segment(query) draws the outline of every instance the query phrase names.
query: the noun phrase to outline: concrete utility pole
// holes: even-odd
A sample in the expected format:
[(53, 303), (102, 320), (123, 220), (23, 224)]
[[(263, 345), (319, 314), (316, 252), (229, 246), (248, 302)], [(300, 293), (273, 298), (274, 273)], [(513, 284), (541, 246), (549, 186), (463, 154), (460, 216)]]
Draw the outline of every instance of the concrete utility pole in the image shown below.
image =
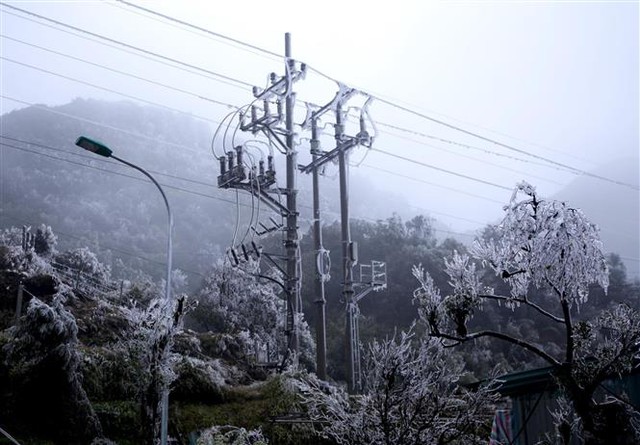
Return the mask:
[[(313, 206), (314, 230), (314, 249), (316, 254), (315, 301), (317, 310), (316, 329), (316, 361), (317, 365), (316, 372), (317, 376), (322, 380), (327, 380), (326, 365), (326, 352), (325, 289), (326, 264), (325, 251), (323, 248), (319, 191), (319, 176), (318, 167), (314, 166), (312, 170)], [(317, 120), (314, 118), (311, 123), (311, 130), (312, 134), (310, 143), (311, 149), (312, 161), (317, 161), (319, 154), (319, 142), (317, 132)]]
[[(220, 164), (219, 187), (241, 189), (257, 197), (285, 219), (284, 242), (286, 267), (280, 267), (272, 256), (263, 252), (262, 255), (281, 271), (285, 280), (279, 283), (285, 292), (287, 303), (287, 332), (289, 349), (296, 353), (299, 349), (297, 314), (301, 311), (300, 288), (300, 259), (298, 232), (297, 189), (297, 167), (303, 172), (313, 174), (314, 245), (316, 251), (317, 271), (314, 302), (317, 308), (316, 340), (317, 344), (317, 375), (322, 379), (326, 379), (326, 343), (324, 281), (327, 277), (328, 257), (322, 246), (318, 169), (328, 162), (337, 160), (340, 168), (340, 192), (342, 239), (343, 297), (347, 307), (346, 352), (349, 391), (354, 394), (360, 390), (360, 364), (357, 316), (359, 299), (371, 290), (378, 290), (382, 287), (380, 279), (375, 284), (354, 282), (353, 268), (357, 261), (357, 249), (350, 237), (348, 187), (348, 154), (351, 149), (359, 145), (370, 147), (373, 141), (365, 129), (365, 117), (370, 97), (366, 102), (360, 117), (360, 132), (356, 135), (345, 135), (342, 106), (357, 91), (340, 85), (337, 94), (331, 102), (311, 113), (311, 145), (312, 163), (306, 166), (297, 166), (297, 152), (295, 148), (293, 113), (295, 98), (292, 85), (306, 74), (306, 66), (302, 63), (298, 64), (291, 57), (291, 38), (289, 32), (285, 36), (285, 76), (278, 77), (274, 72), (270, 76), (270, 86), (264, 89), (254, 87), (253, 92), (255, 99), (250, 106), (250, 113), (240, 112), (240, 129), (255, 134), (261, 131), (271, 141), (275, 142), (286, 155), (286, 188), (277, 188), (272, 156), (269, 156), (269, 167), (265, 172), (262, 160), (257, 172), (254, 168), (246, 168), (243, 161), (243, 146), (239, 146), (219, 158)], [(327, 153), (319, 149), (317, 122), (321, 115), (329, 111), (334, 111), (336, 115), (335, 133), (336, 147)], [(243, 261), (233, 245), (230, 252), (236, 265)], [(273, 194), (286, 195), (286, 206), (273, 198)], [(249, 261), (247, 248), (241, 245), (245, 261)], [(367, 289), (356, 293), (353, 286), (363, 286)], [(263, 234), (274, 230), (259, 223), (264, 230)], [(317, 106), (308, 104), (308, 111)], [(307, 119), (301, 126), (306, 129)], [(270, 111), (275, 106), (277, 113)], [(253, 251), (259, 251), (254, 244)]]
[(22, 282), (23, 281), (20, 281), (17, 294), (16, 307), (15, 316), (15, 320), (14, 325), (19, 327), (22, 308), (23, 296), (24, 286)]
[[(288, 339), (288, 349), (295, 353), (299, 350), (298, 328), (296, 318), (301, 309), (300, 300), (300, 258), (298, 232), (297, 189), (297, 153), (294, 142), (294, 109), (295, 95), (293, 91), (293, 84), (305, 74), (306, 68), (302, 63), (299, 68), (291, 57), (291, 34), (285, 33), (285, 74), (279, 78), (274, 72), (270, 75), (271, 85), (265, 89), (254, 87), (253, 92), (255, 100), (251, 103), (248, 123), (244, 112), (240, 112), (240, 129), (254, 134), (261, 132), (276, 143), (286, 155), (286, 184), (284, 188), (277, 187), (272, 155), (268, 157), (268, 167), (266, 172), (262, 160), (258, 171), (245, 167), (243, 159), (244, 147), (240, 146), (220, 157), (220, 173), (218, 180), (218, 187), (241, 189), (257, 197), (286, 220), (286, 226), (283, 230), (285, 255), (277, 257), (287, 263), (281, 268), (270, 254), (262, 253), (266, 258), (284, 274), (284, 283), (277, 282), (285, 290), (287, 306), (286, 332)], [(272, 194), (285, 195), (285, 206), (273, 197)], [(232, 245), (231, 253), (237, 265), (239, 256)], [(247, 249), (242, 245), (243, 254), (247, 257)], [(261, 224), (267, 233), (273, 230)], [(272, 112), (274, 103), (277, 112)], [(252, 250), (258, 254), (255, 245)], [(282, 105), (284, 100), (284, 113)]]
[(342, 295), (346, 305), (345, 351), (346, 355), (348, 391), (353, 394), (361, 390), (359, 350), (358, 348), (357, 307), (358, 296), (354, 295), (354, 286), (353, 267), (357, 262), (357, 246), (351, 240), (349, 217), (348, 180), (348, 154), (351, 149), (359, 145), (371, 145), (371, 139), (364, 128), (364, 123), (361, 123), (361, 131), (355, 136), (344, 135), (342, 104), (353, 94), (354, 90), (341, 88), (333, 101), (313, 114), (313, 119), (330, 108), (334, 108), (336, 117), (335, 132), (336, 147), (332, 150), (314, 158), (311, 164), (301, 167), (301, 172), (312, 173), (321, 166), (337, 158), (339, 166), (342, 245), (342, 266), (343, 284)]
[(291, 58), (291, 38), (290, 33), (285, 33), (285, 74), (288, 84), (285, 99), (286, 151), (286, 200), (288, 213), (287, 218), (285, 249), (287, 254), (287, 285), (288, 303), (291, 307), (291, 312), (294, 318), (291, 324), (292, 331), (290, 341), (290, 349), (295, 352), (299, 350), (298, 328), (295, 318), (300, 311), (300, 280), (298, 262), (300, 261), (299, 254), (298, 223), (296, 178), (297, 174), (297, 153), (294, 146), (293, 117), (294, 94), (290, 89), (292, 85), (291, 74), (295, 68), (295, 63)]
[[(348, 391), (353, 394), (359, 390), (359, 374), (356, 367), (357, 363), (358, 347), (353, 340), (357, 338), (354, 333), (353, 293), (353, 267), (357, 260), (357, 254), (356, 245), (352, 243), (351, 238), (349, 219), (349, 211), (347, 150), (341, 149), (338, 152), (341, 221), (342, 251), (343, 286), (342, 295), (346, 305), (346, 326), (345, 330), (347, 358)], [(344, 127), (342, 120), (342, 110), (341, 103), (338, 103), (336, 109), (335, 139), (338, 147), (343, 143)]]

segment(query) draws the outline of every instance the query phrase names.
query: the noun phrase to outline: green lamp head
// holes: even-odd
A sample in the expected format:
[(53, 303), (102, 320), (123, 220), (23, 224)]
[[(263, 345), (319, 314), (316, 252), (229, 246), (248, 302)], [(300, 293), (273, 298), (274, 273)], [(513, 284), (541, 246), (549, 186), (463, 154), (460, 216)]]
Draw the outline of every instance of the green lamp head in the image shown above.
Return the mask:
[(97, 154), (106, 157), (110, 157), (113, 151), (105, 145), (97, 141), (87, 138), (81, 135), (76, 141), (76, 145), (86, 150)]

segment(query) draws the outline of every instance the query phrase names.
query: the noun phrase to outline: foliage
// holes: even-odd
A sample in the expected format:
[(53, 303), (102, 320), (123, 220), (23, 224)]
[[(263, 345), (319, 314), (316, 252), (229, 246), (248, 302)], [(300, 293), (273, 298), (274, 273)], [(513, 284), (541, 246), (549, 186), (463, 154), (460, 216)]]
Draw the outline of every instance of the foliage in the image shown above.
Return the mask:
[[(207, 276), (198, 295), (199, 305), (189, 317), (190, 325), (196, 329), (217, 333), (230, 333), (242, 341), (244, 355), (254, 357), (256, 361), (270, 362), (279, 360), (286, 347), (284, 340), (286, 305), (284, 300), (276, 292), (278, 288), (270, 281), (261, 281), (257, 275), (257, 263), (250, 263), (244, 266), (248, 269), (234, 268), (219, 262)], [(300, 361), (310, 367), (315, 364), (315, 346), (308, 327), (301, 313), (298, 319), (300, 345), (299, 354)]]
[(204, 431), (199, 438), (196, 445), (265, 445), (269, 442), (264, 437), (260, 430), (248, 430), (231, 426), (215, 426)]
[(464, 367), (435, 340), (426, 338), (413, 345), (415, 334), (411, 330), (401, 333), (399, 337), (379, 342), (375, 340), (369, 348), (364, 369), (365, 390), (362, 395), (350, 396), (342, 389), (331, 386), (311, 376), (301, 380), (299, 384), (306, 407), (312, 420), (323, 426), (322, 434), (341, 444), (389, 444), (455, 443), (462, 444), (485, 443), (491, 418), (491, 404), (495, 399), (490, 386), (480, 386), (475, 390), (464, 387), (459, 382)]
[(142, 424), (141, 439), (146, 443), (151, 443), (153, 439), (159, 437), (161, 414), (161, 404), (162, 394), (176, 378), (174, 367), (178, 359), (177, 355), (171, 353), (174, 337), (181, 328), (181, 324), (185, 309), (185, 297), (181, 297), (176, 300), (168, 301), (164, 298), (157, 298), (151, 301), (150, 305), (144, 310), (133, 308), (130, 312), (130, 321), (134, 327), (135, 335), (126, 341), (124, 345), (134, 359), (138, 370), (137, 383), (140, 390)]
[[(431, 271), (437, 283), (446, 285), (445, 275), (441, 271), (444, 257), (454, 249), (465, 250), (464, 245), (451, 239), (440, 242), (436, 239), (433, 219), (420, 215), (405, 222), (396, 214), (374, 222), (355, 219), (351, 221), (352, 240), (358, 244), (359, 265), (370, 264), (371, 260), (385, 261), (387, 270), (387, 289), (370, 294), (359, 302), (360, 314), (360, 338), (364, 344), (381, 337), (397, 328), (407, 329), (418, 316), (416, 307), (408, 296), (414, 288), (411, 265), (422, 261), (426, 268)], [(340, 223), (334, 223), (323, 226), (323, 246), (329, 251), (332, 259), (330, 272), (331, 280), (325, 283), (328, 372), (335, 380), (345, 380), (344, 359), (344, 303), (342, 295), (342, 262), (338, 259), (342, 248)], [(317, 315), (314, 286), (316, 263), (311, 230), (301, 241), (303, 276), (307, 277), (302, 283), (302, 291), (305, 314), (310, 325), (314, 326)], [(360, 281), (360, 269), (358, 265), (354, 269), (354, 281)]]
[[(604, 312), (592, 322), (574, 322), (574, 311), (588, 301), (590, 284), (597, 284), (606, 289), (608, 282), (608, 271), (597, 229), (580, 211), (560, 202), (540, 200), (532, 186), (522, 183), (517, 186), (502, 222), (495, 229), (495, 237), (476, 242), (470, 254), (489, 268), (507, 285), (508, 295), (501, 295), (483, 285), (475, 264), (468, 255), (455, 253), (445, 264), (451, 292), (443, 297), (429, 274), (421, 266), (414, 267), (414, 275), (421, 285), (414, 293), (421, 319), (427, 324), (430, 335), (458, 344), (485, 337), (503, 340), (537, 355), (555, 368), (556, 375), (581, 422), (583, 435), (587, 443), (594, 443), (608, 436), (602, 420), (611, 405), (596, 401), (593, 394), (606, 378), (628, 372), (639, 357), (640, 331), (640, 315), (624, 304)], [(469, 332), (469, 323), (476, 312), (489, 302), (503, 304), (512, 309), (525, 308), (534, 311), (547, 322), (561, 327), (566, 338), (561, 351), (552, 350), (538, 343), (525, 332), (520, 335), (511, 335), (500, 330), (482, 329)], [(532, 292), (532, 288), (551, 294), (554, 298), (538, 298), (540, 294)]]
[(33, 248), (22, 249), (22, 233), (21, 229), (11, 227), (0, 231), (0, 269), (18, 273), (26, 277), (30, 277), (40, 274), (51, 272), (52, 268), (48, 261), (38, 255)]
[(42, 223), (37, 229), (34, 241), (34, 249), (37, 254), (43, 257), (50, 257), (56, 253), (57, 236), (53, 232), (52, 228)]
[[(77, 349), (77, 327), (75, 319), (71, 313), (64, 308), (65, 295), (59, 292), (49, 304), (37, 298), (32, 298), (20, 325), (11, 330), (11, 339), (5, 346), (10, 368), (11, 380), (17, 395), (15, 402), (15, 415), (23, 419), (34, 418), (39, 419), (58, 440), (63, 439), (69, 443), (84, 443), (102, 435), (101, 425), (83, 388), (80, 370), (80, 356)], [(39, 402), (35, 407), (24, 403), (30, 403), (37, 394)]]
[(95, 254), (85, 247), (65, 251), (55, 257), (55, 263), (72, 276), (75, 275), (77, 281), (82, 281), (86, 280), (97, 283), (108, 281), (110, 277), (110, 269), (100, 262)]

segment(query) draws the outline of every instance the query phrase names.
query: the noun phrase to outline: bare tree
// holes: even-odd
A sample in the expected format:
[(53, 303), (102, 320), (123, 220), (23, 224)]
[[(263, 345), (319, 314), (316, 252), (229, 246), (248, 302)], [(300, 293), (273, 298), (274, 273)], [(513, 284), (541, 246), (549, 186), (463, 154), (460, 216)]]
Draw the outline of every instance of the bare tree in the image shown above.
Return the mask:
[[(502, 221), (495, 229), (495, 238), (476, 242), (471, 250), (472, 257), (491, 269), (507, 284), (510, 291), (508, 295), (500, 295), (483, 285), (471, 256), (454, 253), (453, 258), (444, 262), (450, 279), (451, 293), (443, 297), (430, 276), (419, 266), (414, 268), (414, 275), (421, 285), (413, 294), (419, 306), (420, 318), (426, 322), (431, 336), (449, 341), (453, 345), (484, 337), (494, 338), (511, 343), (541, 357), (554, 368), (555, 375), (579, 419), (585, 443), (602, 443), (610, 435), (611, 425), (607, 426), (608, 413), (614, 410), (629, 414), (628, 409), (620, 409), (620, 404), (595, 398), (596, 391), (605, 379), (631, 371), (639, 355), (640, 333), (640, 316), (626, 305), (604, 312), (592, 322), (574, 322), (572, 311), (588, 301), (590, 285), (597, 284), (606, 289), (608, 285), (608, 270), (597, 227), (588, 221), (582, 212), (561, 202), (541, 200), (530, 184), (520, 183), (515, 190)], [(505, 304), (515, 310), (525, 306), (535, 311), (550, 323), (562, 325), (565, 338), (562, 356), (557, 356), (525, 337), (515, 337), (496, 330), (469, 331), (469, 323), (475, 311), (489, 303)], [(555, 295), (556, 307), (545, 307), (530, 294), (533, 287)], [(622, 423), (630, 424), (628, 417)], [(629, 432), (629, 441), (635, 440)]]

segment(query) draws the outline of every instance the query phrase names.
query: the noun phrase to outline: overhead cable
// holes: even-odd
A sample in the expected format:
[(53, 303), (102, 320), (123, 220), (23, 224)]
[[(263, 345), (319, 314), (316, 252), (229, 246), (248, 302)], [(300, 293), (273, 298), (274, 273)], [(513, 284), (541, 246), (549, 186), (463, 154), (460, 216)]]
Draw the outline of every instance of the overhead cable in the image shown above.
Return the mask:
[(0, 94), (0, 98), (8, 100), (35, 108), (39, 110), (58, 115), (78, 121), (87, 123), (135, 137), (135, 138), (148, 140), (157, 144), (173, 146), (174, 147), (194, 153), (202, 155), (207, 154), (204, 151), (188, 146), (172, 142), (151, 137), (146, 135), (110, 125), (86, 118), (70, 114), (45, 106), (31, 102)]
[(159, 107), (195, 118), (211, 123), (219, 124), (219, 122), (215, 120), (202, 116), (196, 115), (186, 111), (177, 109), (163, 104), (135, 96), (112, 89), (81, 80), (76, 78), (58, 73), (39, 67), (25, 63), (9, 58), (0, 55), (0, 59), (38, 71), (88, 86), (115, 94), (151, 105)]
[(280, 59), (284, 57), (283, 55), (257, 46), (210, 30), (176, 18), (132, 3), (124, 0), (115, 0), (118, 2), (128, 6), (147, 13), (181, 25), (198, 31), (211, 36), (231, 42), (241, 47), (252, 50), (251, 52), (259, 51), (260, 52), (274, 57)]
[(139, 51), (135, 51), (113, 44), (73, 31), (61, 28), (62, 25), (53, 25), (37, 21), (38, 20), (7, 11), (1, 11), (5, 14), (11, 15), (20, 19), (34, 23), (69, 35), (107, 47), (112, 48), (118, 51), (138, 57), (172, 68), (195, 75), (240, 89), (244, 91), (248, 91), (248, 88), (237, 83), (228, 81), (211, 76), (196, 70), (164, 61), (145, 54)]
[(2, 6), (18, 11), (24, 14), (62, 26), (121, 46), (130, 49), (150, 55), (154, 57), (193, 69), (228, 81), (233, 82), (252, 88), (254, 86), (247, 82), (230, 77), (220, 73), (170, 57), (148, 50), (105, 36), (80, 28), (74, 26), (45, 16), (4, 3), (2, 3)]
[(152, 80), (148, 78), (109, 67), (102, 64), (95, 63), (83, 58), (76, 57), (71, 55), (47, 48), (2, 34), (0, 32), (0, 37), (25, 45), (45, 51), (73, 60), (113, 72), (122, 75), (133, 78), (168, 89), (195, 97), (202, 100), (235, 109), (237, 107), (231, 104), (224, 102), (193, 92)]
[(512, 188), (481, 179), (470, 176), (445, 169), (429, 164), (410, 158), (393, 153), (383, 150), (375, 148), (371, 148), (370, 150), (376, 152), (412, 163), (418, 165), (425, 167), (448, 174), (463, 178), (469, 180), (487, 185), (498, 188), (504, 190), (511, 191)]

